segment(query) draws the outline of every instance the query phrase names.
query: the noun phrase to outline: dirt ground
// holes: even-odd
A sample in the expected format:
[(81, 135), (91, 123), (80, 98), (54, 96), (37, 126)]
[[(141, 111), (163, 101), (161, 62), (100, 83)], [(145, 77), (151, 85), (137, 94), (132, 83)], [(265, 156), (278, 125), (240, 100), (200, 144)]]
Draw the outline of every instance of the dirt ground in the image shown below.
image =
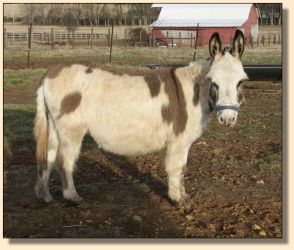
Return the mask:
[[(235, 128), (226, 128), (217, 124), (213, 114), (210, 125), (201, 138), (194, 143), (190, 150), (185, 178), (186, 189), (190, 197), (191, 205), (182, 207), (171, 204), (167, 196), (167, 177), (164, 170), (164, 151), (145, 156), (133, 157), (122, 157), (105, 152), (97, 148), (90, 138), (86, 138), (74, 177), (77, 190), (86, 202), (80, 205), (70, 204), (62, 199), (60, 179), (57, 172), (53, 173), (50, 183), (51, 193), (56, 201), (51, 204), (45, 204), (36, 199), (33, 190), (37, 175), (34, 153), (35, 147), (33, 140), (16, 141), (5, 150), (4, 189), (4, 238), (108, 238), (149, 237), (172, 238), (190, 237), (197, 238), (262, 238), (266, 237), (279, 238), (283, 236), (282, 227), (282, 190), (281, 87), (280, 83), (259, 82), (250, 82), (246, 91), (246, 102), (240, 113), (238, 124)], [(27, 104), (35, 102), (33, 89), (11, 87), (4, 89), (4, 104)]]

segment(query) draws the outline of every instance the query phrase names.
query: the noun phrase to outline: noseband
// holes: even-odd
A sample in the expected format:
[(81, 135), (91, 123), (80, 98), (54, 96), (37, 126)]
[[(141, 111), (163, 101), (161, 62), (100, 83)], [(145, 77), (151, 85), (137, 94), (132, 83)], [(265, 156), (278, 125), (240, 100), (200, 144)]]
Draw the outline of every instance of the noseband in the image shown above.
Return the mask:
[(214, 109), (216, 110), (214, 111), (220, 111), (228, 109), (233, 110), (237, 112), (241, 111), (240, 110), (240, 106), (230, 105), (215, 105)]

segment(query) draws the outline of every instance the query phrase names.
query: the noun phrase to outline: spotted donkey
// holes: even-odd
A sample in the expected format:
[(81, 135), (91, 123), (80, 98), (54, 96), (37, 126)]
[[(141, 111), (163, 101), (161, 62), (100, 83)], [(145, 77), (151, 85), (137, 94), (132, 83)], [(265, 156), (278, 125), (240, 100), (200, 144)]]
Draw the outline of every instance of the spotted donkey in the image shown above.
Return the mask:
[(86, 133), (90, 134), (100, 147), (113, 153), (123, 155), (135, 155), (149, 153), (166, 147), (165, 169), (168, 175), (168, 194), (171, 200), (178, 202), (184, 201), (187, 196), (183, 182), (183, 168), (186, 164), (189, 148), (196, 139), (200, 137), (209, 120), (209, 114), (216, 109), (218, 120), (221, 124), (235, 126), (240, 105), (244, 101), (241, 83), (247, 76), (243, 69), (240, 59), (244, 49), (244, 37), (242, 32), (237, 29), (233, 42), (232, 48), (222, 48), (219, 33), (214, 33), (209, 41), (210, 60), (199, 60), (185, 67), (172, 67), (167, 69), (149, 70), (138, 72), (118, 72), (76, 64), (72, 65), (58, 65), (50, 69), (43, 78), (37, 93), (37, 109), (34, 132), (37, 144), (36, 152), (38, 168), (38, 179), (35, 188), (37, 196), (46, 202), (50, 202), (52, 198), (49, 192), (48, 181), (53, 165), (58, 168), (61, 176), (64, 198), (78, 203), (83, 200), (77, 193), (73, 181), (73, 172), (80, 150), (82, 140)]

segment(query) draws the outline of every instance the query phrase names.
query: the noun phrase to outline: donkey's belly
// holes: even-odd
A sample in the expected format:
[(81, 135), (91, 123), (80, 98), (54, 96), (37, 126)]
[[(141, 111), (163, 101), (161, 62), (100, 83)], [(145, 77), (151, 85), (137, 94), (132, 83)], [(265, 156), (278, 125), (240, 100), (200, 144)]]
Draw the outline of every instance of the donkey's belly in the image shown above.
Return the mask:
[(142, 129), (138, 130), (133, 126), (128, 129), (122, 129), (118, 127), (117, 129), (106, 128), (102, 126), (99, 126), (94, 129), (90, 129), (90, 133), (99, 146), (110, 152), (123, 155), (135, 155), (146, 154), (155, 151), (159, 150), (165, 146), (167, 140), (166, 131), (159, 129), (158, 131)]
[(139, 104), (131, 107), (124, 107), (124, 105), (113, 107), (110, 105), (104, 105), (102, 109), (97, 108), (95, 113), (87, 123), (91, 136), (94, 138), (98, 145), (111, 152), (124, 155), (133, 155), (144, 154), (161, 149), (165, 146), (169, 134), (171, 130), (171, 126), (162, 120), (160, 107), (155, 106), (151, 106), (147, 108), (143, 107)]

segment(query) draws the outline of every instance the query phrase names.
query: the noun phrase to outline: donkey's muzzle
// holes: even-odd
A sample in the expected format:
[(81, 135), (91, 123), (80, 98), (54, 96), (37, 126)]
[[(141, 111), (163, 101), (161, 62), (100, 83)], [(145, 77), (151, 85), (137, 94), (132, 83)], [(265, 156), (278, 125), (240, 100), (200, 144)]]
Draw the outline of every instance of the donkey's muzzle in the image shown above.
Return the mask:
[(233, 127), (236, 124), (237, 120), (238, 112), (232, 109), (225, 109), (217, 112), (218, 118), (219, 123), (224, 125)]

